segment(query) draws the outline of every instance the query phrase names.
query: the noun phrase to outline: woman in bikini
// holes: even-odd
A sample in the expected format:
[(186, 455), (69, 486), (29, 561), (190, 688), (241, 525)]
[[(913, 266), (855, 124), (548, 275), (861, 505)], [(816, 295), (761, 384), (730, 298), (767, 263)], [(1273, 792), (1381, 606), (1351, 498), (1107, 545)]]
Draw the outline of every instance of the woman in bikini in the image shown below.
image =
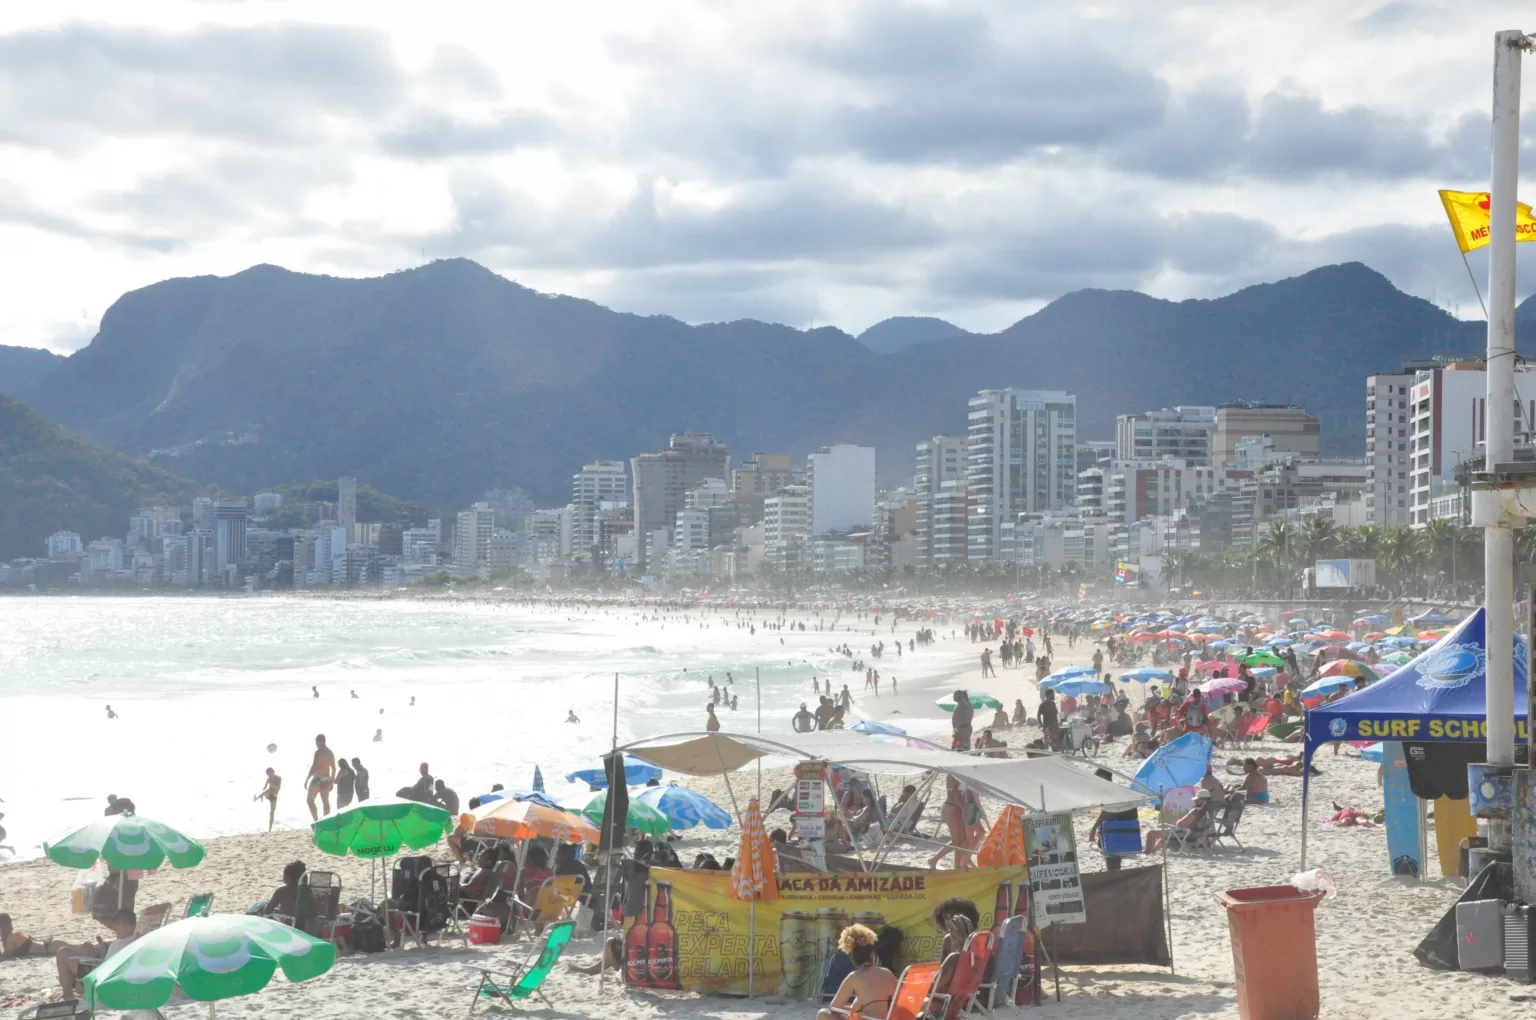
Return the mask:
[(891, 1000), (897, 989), (898, 979), (893, 972), (880, 965), (875, 949), (877, 935), (864, 925), (856, 924), (843, 929), (838, 942), (839, 948), (848, 955), (856, 968), (845, 977), (827, 1008), (818, 1011), (817, 1020), (829, 1020), (850, 1015), (879, 1020), (887, 1016)]
[(976, 844), (971, 838), (974, 827), (980, 824), (980, 808), (973, 795), (967, 792), (954, 776), (946, 776), (946, 798), (941, 809), (941, 821), (948, 831), (950, 846), (943, 847), (930, 860), (930, 868), (937, 868), (938, 863), (953, 849), (955, 857), (955, 870), (965, 870), (971, 867), (971, 849)]

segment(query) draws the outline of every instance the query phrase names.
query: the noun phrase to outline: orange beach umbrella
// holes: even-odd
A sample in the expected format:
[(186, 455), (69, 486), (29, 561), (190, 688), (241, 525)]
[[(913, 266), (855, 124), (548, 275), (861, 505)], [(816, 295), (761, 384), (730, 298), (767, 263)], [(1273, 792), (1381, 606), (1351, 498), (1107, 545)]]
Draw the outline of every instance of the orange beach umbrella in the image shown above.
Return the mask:
[(776, 879), (776, 855), (771, 842), (766, 835), (758, 799), (754, 797), (749, 800), (742, 817), (743, 831), (740, 847), (730, 874), (730, 895), (736, 900), (775, 900), (779, 898)]
[(470, 831), (477, 835), (508, 839), (553, 838), (561, 842), (597, 845), (601, 836), (598, 829), (582, 816), (545, 806), (535, 802), (504, 799), (478, 809), (470, 815), (473, 821)]
[(978, 849), (977, 862), (980, 867), (1002, 867), (1024, 865), (1028, 862), (1022, 826), (1024, 812), (1018, 805), (1006, 805)]

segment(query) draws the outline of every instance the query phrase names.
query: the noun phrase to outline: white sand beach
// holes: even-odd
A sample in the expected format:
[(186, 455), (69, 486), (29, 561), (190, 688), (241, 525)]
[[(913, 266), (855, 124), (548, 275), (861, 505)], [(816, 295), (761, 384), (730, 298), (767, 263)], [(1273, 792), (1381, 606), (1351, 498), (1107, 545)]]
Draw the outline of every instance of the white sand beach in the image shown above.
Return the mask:
[[(1501, 978), (1429, 971), (1417, 964), (1410, 951), (1459, 894), (1456, 881), (1437, 878), (1414, 884), (1388, 876), (1384, 829), (1337, 829), (1316, 824), (1336, 803), (1375, 812), (1382, 804), (1376, 766), (1345, 753), (1319, 756), (1309, 834), (1310, 865), (1330, 871), (1339, 888), (1316, 912), (1323, 1017), (1335, 1018), (1498, 1017), (1528, 1015), (1529, 1007), (1511, 998), (1525, 990)], [(1212, 897), (1221, 890), (1285, 883), (1297, 871), (1301, 830), (1300, 779), (1272, 778), (1272, 804), (1249, 808), (1238, 831), (1245, 848), (1173, 854), (1167, 858), (1174, 971), (1146, 967), (1063, 968), (1058, 1002), (1050, 973), (1042, 1015), (1137, 1020), (1237, 1017), (1232, 956), (1225, 913)], [(481, 949), (447, 937), (441, 945), (343, 957), (328, 975), (292, 986), (279, 975), (262, 994), (218, 1003), (220, 1017), (377, 1017), (404, 1020), (452, 1016), (468, 1010), (476, 977), (469, 968), (522, 958), (527, 940)], [(145, 879), (138, 894), (140, 907), (167, 900), (179, 908), (192, 893), (214, 891), (216, 911), (239, 911), (272, 892), (284, 864), (296, 858), (341, 874), (345, 901), (369, 891), (369, 865), (358, 860), (323, 857), (303, 829), (208, 839), (208, 860), (189, 871), (164, 870)], [(807, 1004), (632, 990), (610, 979), (601, 997), (597, 979), (560, 966), (545, 987), (555, 1011), (532, 1005), (522, 1011), (533, 1015), (631, 1020), (662, 1016), (699, 1020), (808, 1020)], [(866, 704), (856, 688), (856, 715), (942, 727), (944, 718), (931, 702), (963, 680), (970, 688), (1036, 706), (1033, 670), (1001, 670), (997, 680), (977, 680), (977, 645), (945, 641), (902, 681), (901, 695)], [(0, 865), (0, 910), (11, 914), (17, 929), (39, 937), (81, 938), (102, 933), (97, 924), (67, 913), (73, 872), (42, 859)], [(0, 1006), (16, 1007), (59, 994), (51, 959), (0, 962)], [(734, 829), (713, 834), (691, 829), (676, 847), (686, 863), (700, 850), (732, 855), (739, 834)], [(599, 940), (583, 933), (572, 944), (565, 958), (579, 964), (594, 960)], [(730, 805), (724, 780), (709, 778), (685, 781), (721, 804)], [(750, 766), (729, 778), (741, 799), (756, 791), (756, 769)], [(764, 768), (763, 791), (787, 784), (788, 771), (780, 764)], [(1073, 656), (1058, 646), (1057, 664), (1083, 661), (1092, 649), (1079, 644)], [(1114, 747), (1105, 752), (1104, 763), (1127, 772), (1135, 770)], [(168, 1008), (170, 1018), (206, 1015), (202, 1006)], [(1017, 745), (1039, 732), (1009, 730), (1001, 736)], [(1085, 870), (1103, 867), (1096, 853), (1087, 851)], [(1268, 754), (1292, 751), (1295, 745), (1267, 745)], [(1080, 846), (1092, 818), (1078, 819)], [(923, 825), (936, 824), (932, 808)]]

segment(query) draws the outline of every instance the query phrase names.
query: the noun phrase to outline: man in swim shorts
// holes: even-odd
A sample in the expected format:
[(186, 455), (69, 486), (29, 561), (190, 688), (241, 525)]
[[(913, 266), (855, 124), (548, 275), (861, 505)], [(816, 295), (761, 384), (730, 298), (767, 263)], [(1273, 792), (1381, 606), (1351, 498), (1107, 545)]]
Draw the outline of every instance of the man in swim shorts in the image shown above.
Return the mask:
[(275, 810), (281, 786), (282, 780), (275, 772), (274, 768), (268, 767), (265, 774), (264, 786), (252, 800), (259, 800), (265, 797), (269, 802), (269, 832), (272, 831), (275, 818)]
[(336, 770), (335, 754), (326, 746), (326, 737), (322, 734), (315, 737), (316, 749), (306, 781), (308, 791), (306, 800), (313, 820), (318, 820), (321, 816), (316, 809), (315, 801), (318, 796), (322, 802), (324, 815), (328, 816), (330, 812), (330, 792), (335, 782)]

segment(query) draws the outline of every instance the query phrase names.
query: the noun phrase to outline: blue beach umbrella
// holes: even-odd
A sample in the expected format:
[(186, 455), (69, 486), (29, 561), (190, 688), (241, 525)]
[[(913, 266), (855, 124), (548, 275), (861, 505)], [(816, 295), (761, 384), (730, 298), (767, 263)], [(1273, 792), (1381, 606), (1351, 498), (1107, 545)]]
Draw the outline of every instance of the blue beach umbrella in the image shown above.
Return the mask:
[(1060, 677), (1070, 676), (1093, 675), (1098, 671), (1090, 664), (1081, 665), (1064, 667), (1058, 670), (1053, 671), (1051, 676)]
[(1213, 750), (1212, 741), (1202, 733), (1192, 732), (1180, 737), (1153, 752), (1144, 762), (1133, 778), (1132, 787), (1141, 792), (1159, 796), (1166, 790), (1176, 787), (1196, 785), (1204, 775), (1210, 763)]
[(1352, 687), (1358, 679), (1354, 676), (1342, 675), (1333, 675), (1318, 679), (1303, 689), (1302, 694), (1308, 696), (1326, 693), (1345, 687)]
[(1078, 697), (1087, 694), (1102, 694), (1112, 692), (1112, 686), (1089, 677), (1077, 677), (1062, 680), (1048, 689), (1054, 690), (1059, 694), (1066, 696)]
[[(639, 785), (647, 783), (652, 779), (660, 780), (662, 773), (661, 769), (640, 760), (632, 756), (626, 755), (624, 761), (626, 783), (630, 785)], [(608, 784), (606, 772), (602, 769), (587, 769), (567, 774), (568, 782), (583, 782), (593, 789), (605, 789)]]
[(685, 829), (701, 824), (712, 829), (725, 829), (731, 826), (731, 817), (727, 812), (700, 794), (675, 784), (665, 786), (649, 787), (632, 798), (661, 812), (676, 829)]
[(868, 734), (888, 735), (897, 736), (907, 736), (907, 731), (895, 726), (877, 721), (865, 719), (850, 727), (850, 731)]
[(1168, 671), (1147, 667), (1133, 670), (1120, 674), (1118, 679), (1122, 681), (1130, 681), (1145, 683), (1156, 680), (1169, 681), (1175, 679), (1174, 675)]

